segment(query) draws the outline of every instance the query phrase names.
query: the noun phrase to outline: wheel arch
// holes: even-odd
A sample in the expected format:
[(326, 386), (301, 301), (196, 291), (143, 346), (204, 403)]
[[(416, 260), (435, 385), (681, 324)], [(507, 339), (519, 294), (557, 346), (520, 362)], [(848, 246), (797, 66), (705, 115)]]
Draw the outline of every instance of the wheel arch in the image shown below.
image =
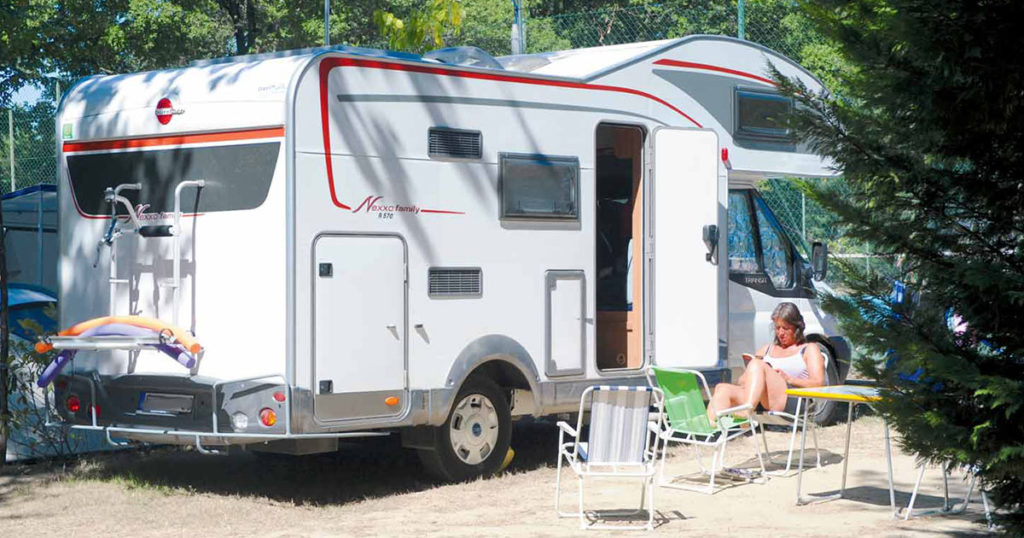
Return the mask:
[(451, 392), (452, 398), (441, 408), (433, 410), (440, 416), (447, 417), (454, 402), (454, 397), (466, 380), (475, 375), (483, 375), (495, 382), (502, 390), (522, 389), (531, 391), (535, 409), (540, 409), (540, 377), (533, 358), (519, 342), (505, 335), (493, 334), (480, 337), (470, 343), (462, 350), (453, 363), (446, 378), (446, 389)]

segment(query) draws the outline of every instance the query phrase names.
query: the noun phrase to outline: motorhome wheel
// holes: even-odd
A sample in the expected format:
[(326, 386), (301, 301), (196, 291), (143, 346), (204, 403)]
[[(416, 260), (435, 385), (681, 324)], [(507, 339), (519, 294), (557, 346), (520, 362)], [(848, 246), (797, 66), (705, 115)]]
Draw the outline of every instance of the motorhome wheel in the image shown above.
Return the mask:
[(428, 473), (449, 481), (459, 481), (492, 474), (498, 470), (509, 448), (511, 433), (511, 417), (507, 399), (500, 388), (490, 378), (474, 377), (466, 381), (456, 397), (446, 422), (433, 430), (433, 449), (418, 451)]

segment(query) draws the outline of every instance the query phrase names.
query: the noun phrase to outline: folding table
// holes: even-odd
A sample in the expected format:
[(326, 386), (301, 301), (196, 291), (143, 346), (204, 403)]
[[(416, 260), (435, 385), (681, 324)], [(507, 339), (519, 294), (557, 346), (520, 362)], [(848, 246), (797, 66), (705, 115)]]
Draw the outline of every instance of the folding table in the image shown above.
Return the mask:
[[(854, 385), (835, 385), (822, 387), (804, 388), (790, 388), (786, 390), (787, 395), (809, 400), (814, 399), (820, 400), (845, 402), (849, 404), (841, 486), (838, 494), (827, 496), (801, 496), (802, 475), (803, 471), (807, 427), (803, 429), (801, 441), (799, 464), (797, 479), (797, 505), (818, 501), (829, 500), (843, 497), (845, 489), (849, 456), (849, 450), (852, 427), (853, 409), (857, 404), (864, 404), (869, 406), (880, 399), (877, 387)], [(893, 479), (893, 471), (890, 434), (887, 420), (883, 417), (885, 432), (884, 437), (888, 471), (890, 505), (893, 519), (897, 517)], [(803, 405), (804, 424), (808, 424), (808, 405)]]

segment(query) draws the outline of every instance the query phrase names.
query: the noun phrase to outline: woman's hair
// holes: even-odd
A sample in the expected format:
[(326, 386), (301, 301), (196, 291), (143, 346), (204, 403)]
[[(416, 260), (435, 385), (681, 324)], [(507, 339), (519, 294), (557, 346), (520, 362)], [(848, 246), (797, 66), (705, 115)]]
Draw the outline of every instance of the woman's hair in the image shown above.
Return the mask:
[[(779, 320), (787, 322), (795, 327), (794, 336), (797, 344), (803, 344), (805, 340), (804, 333), (805, 323), (799, 310), (796, 305), (790, 302), (782, 302), (776, 306), (772, 313), (771, 317), (773, 324), (773, 329), (775, 325)], [(778, 339), (777, 333), (773, 330), (773, 338), (774, 344), (779, 345), (780, 343)]]

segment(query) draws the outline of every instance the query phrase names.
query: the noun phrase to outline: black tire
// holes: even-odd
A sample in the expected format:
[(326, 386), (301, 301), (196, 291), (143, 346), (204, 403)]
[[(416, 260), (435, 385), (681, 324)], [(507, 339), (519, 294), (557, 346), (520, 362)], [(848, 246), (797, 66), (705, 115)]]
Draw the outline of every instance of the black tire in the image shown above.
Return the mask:
[[(814, 405), (810, 410), (813, 414), (811, 418), (817, 424), (821, 426), (827, 426), (836, 423), (841, 415), (845, 413), (846, 407), (842, 402), (817, 400)], [(817, 344), (822, 355), (826, 360), (826, 385), (835, 385), (843, 383), (839, 378), (838, 365), (834, 356), (829, 347), (821, 343)]]
[(464, 384), (457, 394), (445, 423), (439, 427), (431, 428), (430, 434), (433, 448), (417, 450), (421, 461), (429, 474), (444, 481), (457, 482), (494, 474), (501, 466), (510, 445), (512, 425), (509, 404), (504, 393), (492, 380), (482, 377), (471, 377)]

